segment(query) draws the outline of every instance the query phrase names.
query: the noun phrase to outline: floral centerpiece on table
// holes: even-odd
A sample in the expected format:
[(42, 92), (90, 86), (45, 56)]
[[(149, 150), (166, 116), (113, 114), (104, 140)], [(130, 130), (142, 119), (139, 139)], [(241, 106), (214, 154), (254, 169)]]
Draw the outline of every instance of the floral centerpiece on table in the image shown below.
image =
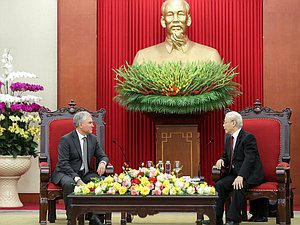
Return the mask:
[(38, 123), (40, 120), (39, 116), (37, 112), (42, 106), (37, 103), (41, 100), (41, 98), (27, 93), (30, 92), (35, 92), (44, 90), (43, 86), (36, 84), (32, 84), (25, 82), (21, 82), (23, 78), (30, 79), (38, 77), (32, 73), (22, 72), (13, 72), (12, 57), (9, 50), (7, 48), (3, 53), (1, 58), (0, 83), (0, 155), (11, 155), (15, 157), (19, 155), (31, 155), (35, 157), (37, 156), (37, 144), (40, 129)]
[(113, 176), (107, 176), (104, 180), (100, 180), (96, 179), (83, 186), (75, 186), (74, 191), (76, 195), (138, 195), (144, 196), (151, 195), (197, 195), (215, 195), (216, 193), (214, 187), (207, 185), (207, 183), (195, 183), (188, 180), (184, 180), (183, 178), (178, 178), (173, 174), (162, 173), (156, 168), (152, 167), (148, 168), (142, 167), (138, 169), (129, 169), (120, 174), (116, 174)]

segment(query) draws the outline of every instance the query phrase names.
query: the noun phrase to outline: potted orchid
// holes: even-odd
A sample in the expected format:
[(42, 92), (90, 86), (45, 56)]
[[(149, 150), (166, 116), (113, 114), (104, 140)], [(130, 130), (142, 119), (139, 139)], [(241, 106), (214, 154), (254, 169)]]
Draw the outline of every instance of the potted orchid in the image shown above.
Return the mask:
[[(24, 72), (13, 72), (12, 60), (13, 60), (9, 50), (5, 49), (1, 57), (0, 68), (0, 178), (0, 185), (5, 186), (7, 191), (4, 193), (0, 193), (0, 207), (18, 207), (22, 205), (18, 197), (16, 186), (18, 179), (23, 174), (30, 168), (31, 162), (31, 156), (36, 157), (38, 154), (37, 149), (38, 145), (39, 131), (40, 131), (39, 124), (40, 119), (37, 111), (42, 107), (38, 103), (42, 98), (27, 93), (41, 91), (44, 89), (42, 85), (32, 84), (22, 81), (25, 79), (37, 78), (35, 74)], [(11, 181), (7, 179), (11, 177)], [(14, 198), (14, 202), (10, 200)]]
[(35, 84), (30, 84), (26, 82), (20, 82), (19, 79), (30, 78), (36, 78), (36, 75), (25, 72), (13, 72), (12, 60), (13, 60), (9, 50), (6, 49), (2, 55), (1, 62), (1, 68), (3, 72), (0, 77), (0, 151), (0, 155), (11, 155), (15, 157), (18, 155), (30, 155), (36, 157), (37, 155), (37, 143), (39, 135), (39, 124), (38, 126), (39, 118), (37, 111), (42, 107), (37, 103), (42, 99), (33, 95), (27, 94), (29, 92), (35, 92), (43, 90), (43, 86)]

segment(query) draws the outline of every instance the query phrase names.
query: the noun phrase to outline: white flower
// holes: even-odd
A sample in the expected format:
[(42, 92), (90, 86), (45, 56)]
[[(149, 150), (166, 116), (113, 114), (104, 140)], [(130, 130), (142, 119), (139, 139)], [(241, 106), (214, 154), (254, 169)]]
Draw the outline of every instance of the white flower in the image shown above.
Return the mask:
[(75, 186), (74, 189), (75, 196), (76, 194), (80, 194), (81, 192), (81, 188), (83, 187), (79, 186)]
[(26, 72), (11, 72), (6, 78), (5, 80), (9, 82), (13, 81), (18, 78), (36, 78), (38, 77), (34, 74)]
[(0, 102), (9, 103), (15, 103), (20, 102), (21, 99), (18, 97), (7, 94), (0, 94)]
[(35, 96), (31, 95), (24, 95), (26, 96), (21, 96), (20, 101), (21, 99), (21, 102), (36, 103), (40, 101), (41, 101), (42, 98), (40, 97)]

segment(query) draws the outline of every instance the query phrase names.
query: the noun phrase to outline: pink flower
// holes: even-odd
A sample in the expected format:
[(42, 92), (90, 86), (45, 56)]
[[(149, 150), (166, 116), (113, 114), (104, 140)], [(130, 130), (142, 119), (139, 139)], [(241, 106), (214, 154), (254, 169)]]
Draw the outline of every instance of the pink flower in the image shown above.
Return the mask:
[(157, 188), (154, 190), (152, 190), (152, 195), (161, 195), (161, 190)]
[(131, 195), (136, 196), (134, 195), (139, 195), (139, 192), (135, 190), (132, 190), (130, 191)]

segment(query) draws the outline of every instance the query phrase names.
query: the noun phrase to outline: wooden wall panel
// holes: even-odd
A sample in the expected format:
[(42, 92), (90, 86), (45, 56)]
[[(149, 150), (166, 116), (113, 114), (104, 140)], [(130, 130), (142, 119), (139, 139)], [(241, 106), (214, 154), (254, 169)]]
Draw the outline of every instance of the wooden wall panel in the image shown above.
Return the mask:
[(299, 43), (300, 31), (300, 13), (299, 15), (300, 5), (299, 0), (288, 0), (284, 1), (280, 0), (264, 0), (263, 15), (263, 33), (264, 37), (263, 44), (264, 55), (263, 53), (264, 67), (264, 105), (279, 110), (288, 107), (292, 108), (291, 127), (291, 163), (292, 169), (291, 171), (295, 197), (295, 204), (300, 204), (300, 182), (298, 178), (300, 175), (300, 158), (298, 153), (300, 142), (299, 133), (300, 135), (300, 94), (299, 90), (300, 84), (300, 78), (299, 74), (300, 68), (300, 47)]
[(65, 106), (69, 103), (70, 99), (74, 99), (77, 104), (77, 106), (84, 107), (90, 110), (96, 110), (96, 97), (97, 75), (96, 77), (97, 68), (96, 64), (97, 58), (96, 26), (97, 22), (97, 4), (96, 0), (63, 0), (58, 2), (58, 107)]

